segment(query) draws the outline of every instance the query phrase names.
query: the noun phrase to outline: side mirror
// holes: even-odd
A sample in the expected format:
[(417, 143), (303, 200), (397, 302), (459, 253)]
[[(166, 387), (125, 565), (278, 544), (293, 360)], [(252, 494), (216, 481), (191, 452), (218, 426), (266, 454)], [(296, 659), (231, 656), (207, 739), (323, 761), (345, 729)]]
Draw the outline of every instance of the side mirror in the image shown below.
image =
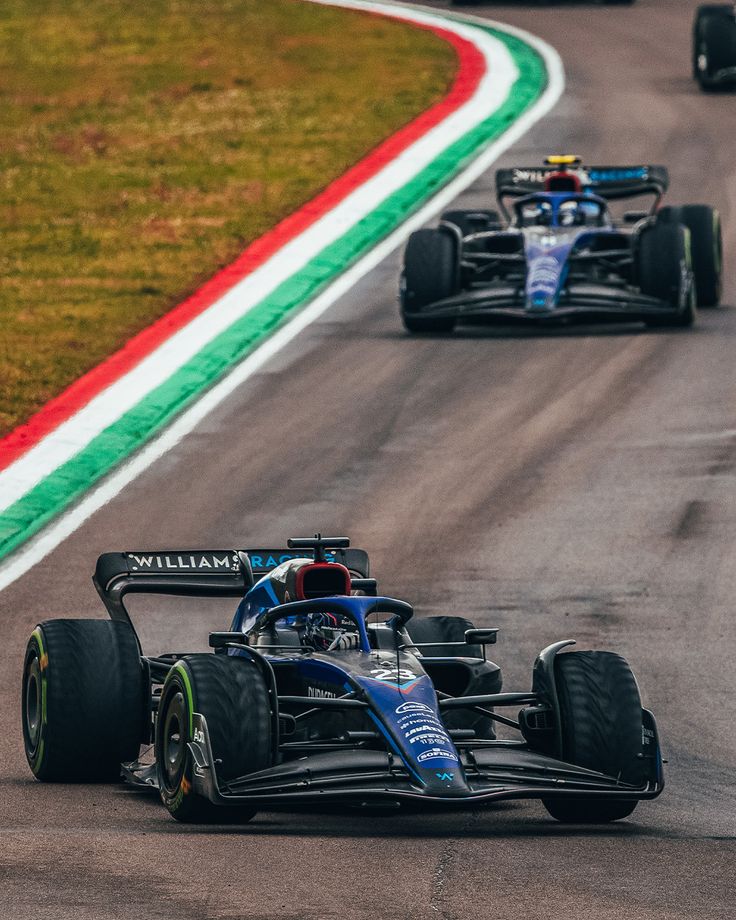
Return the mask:
[(646, 211), (638, 211), (632, 210), (624, 212), (623, 219), (626, 224), (634, 224), (646, 219), (650, 216), (650, 212)]
[(466, 644), (471, 645), (478, 645), (495, 644), (497, 640), (498, 628), (493, 628), (481, 629), (467, 629), (464, 634)]
[(209, 644), (212, 649), (225, 649), (231, 643), (242, 645), (248, 645), (246, 636), (241, 632), (213, 632), (209, 634)]
[(351, 587), (352, 591), (360, 591), (363, 595), (370, 596), (377, 596), (377, 580), (373, 578), (351, 578)]

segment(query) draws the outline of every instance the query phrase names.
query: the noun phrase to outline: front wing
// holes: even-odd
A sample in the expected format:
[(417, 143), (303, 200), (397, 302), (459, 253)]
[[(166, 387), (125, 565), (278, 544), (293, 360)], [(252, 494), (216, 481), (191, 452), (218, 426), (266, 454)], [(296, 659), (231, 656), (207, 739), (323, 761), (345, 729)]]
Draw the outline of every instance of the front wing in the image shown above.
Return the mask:
[[(311, 804), (340, 801), (354, 804), (411, 801), (429, 806), (460, 807), (503, 799), (565, 797), (640, 799), (654, 799), (665, 787), (655, 723), (651, 714), (645, 711), (645, 723), (650, 740), (647, 748), (654, 753), (645, 755), (648, 779), (643, 786), (630, 786), (604, 774), (576, 766), (530, 750), (525, 744), (512, 742), (482, 742), (462, 750), (460, 764), (468, 791), (449, 790), (447, 795), (426, 792), (398, 757), (390, 752), (355, 748), (311, 754), (229, 782), (218, 782), (205, 719), (199, 714), (194, 715), (195, 741), (189, 744), (194, 763), (193, 786), (197, 793), (222, 806), (248, 805), (257, 807)], [(136, 770), (135, 764), (123, 768), (127, 778), (150, 787), (154, 786), (151, 768)]]
[(680, 308), (632, 289), (590, 284), (570, 285), (555, 308), (526, 308), (523, 291), (516, 287), (496, 285), (462, 293), (426, 306), (415, 315), (430, 318), (449, 318), (478, 323), (515, 323), (556, 324), (572, 320), (607, 323), (614, 322), (643, 322), (669, 316), (675, 316), (680, 312)]

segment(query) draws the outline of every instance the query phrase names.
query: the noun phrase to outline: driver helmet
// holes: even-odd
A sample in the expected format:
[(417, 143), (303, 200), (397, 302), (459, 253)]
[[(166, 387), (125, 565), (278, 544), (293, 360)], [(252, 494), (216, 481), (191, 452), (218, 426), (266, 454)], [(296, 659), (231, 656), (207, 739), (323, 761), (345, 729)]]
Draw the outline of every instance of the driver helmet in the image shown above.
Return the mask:
[(586, 220), (586, 214), (579, 201), (575, 200), (561, 202), (559, 209), (558, 216), (560, 226), (565, 227), (576, 226), (585, 224)]
[(538, 226), (550, 226), (552, 222), (553, 211), (550, 202), (546, 201), (535, 201), (528, 204), (524, 207), (524, 221), (526, 223)]

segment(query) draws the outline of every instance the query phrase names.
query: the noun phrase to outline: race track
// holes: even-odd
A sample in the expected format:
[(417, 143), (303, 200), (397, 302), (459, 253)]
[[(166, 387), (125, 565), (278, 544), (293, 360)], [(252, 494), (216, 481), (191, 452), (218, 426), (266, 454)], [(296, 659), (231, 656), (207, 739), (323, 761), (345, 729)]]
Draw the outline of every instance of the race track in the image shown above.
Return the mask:
[[(178, 918), (444, 920), (622, 920), (727, 920), (736, 901), (736, 737), (733, 727), (736, 639), (736, 310), (703, 311), (694, 331), (651, 333), (634, 329), (546, 334), (466, 330), (449, 339), (410, 340), (401, 330), (395, 305), (399, 254), (386, 261), (178, 447), (0, 597), (0, 915), (19, 920)], [(18, 711), (22, 653), (29, 630), (45, 617), (101, 613), (90, 579), (97, 553), (110, 549), (274, 543), (316, 531), (347, 533), (369, 552), (383, 591), (411, 600), (423, 615), (451, 611), (502, 629), (496, 652), (508, 689), (526, 689), (536, 651), (557, 638), (576, 637), (583, 648), (611, 648), (630, 658), (647, 704), (657, 714), (668, 764), (668, 788), (657, 802), (641, 804), (630, 820), (601, 829), (563, 828), (533, 802), (446, 815), (262, 814), (246, 828), (190, 828), (177, 825), (156, 802), (120, 787), (47, 787), (34, 782), (23, 758)], [(486, 4), (466, 10), (525, 27), (562, 53), (569, 87), (559, 106), (502, 160), (536, 163), (548, 152), (576, 152), (590, 162), (664, 162), (672, 171), (671, 200), (715, 203), (724, 216), (727, 269), (725, 304), (736, 303), (736, 167), (733, 150), (736, 99), (728, 95), (703, 96), (689, 79), (690, 0), (641, 0), (629, 6)], [(208, 630), (228, 623), (229, 605), (170, 602), (135, 604), (145, 648), (151, 652), (205, 644)], [(470, 205), (490, 200), (491, 174), (461, 198)]]

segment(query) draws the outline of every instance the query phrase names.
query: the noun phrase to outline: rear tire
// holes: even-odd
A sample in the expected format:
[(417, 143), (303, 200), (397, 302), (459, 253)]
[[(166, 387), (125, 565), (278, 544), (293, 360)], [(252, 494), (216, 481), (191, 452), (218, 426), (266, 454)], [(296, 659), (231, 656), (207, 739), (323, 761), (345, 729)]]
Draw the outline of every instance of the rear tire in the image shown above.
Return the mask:
[(693, 68), (695, 77), (703, 91), (717, 91), (724, 87), (714, 79), (716, 73), (720, 70), (736, 66), (736, 22), (733, 15), (733, 7), (724, 4), (700, 7), (696, 15), (693, 36)]
[[(555, 676), (560, 708), (562, 739), (562, 759), (569, 763), (606, 774), (632, 785), (644, 785), (644, 770), (642, 758), (642, 710), (638, 686), (627, 662), (621, 656), (609, 652), (585, 651), (560, 654), (555, 661)], [(637, 800), (608, 800), (582, 796), (578, 798), (555, 797), (542, 800), (546, 809), (556, 819), (565, 823), (605, 823), (627, 817), (636, 808)]]
[(654, 297), (679, 309), (677, 313), (667, 314), (647, 320), (647, 325), (654, 327), (690, 327), (696, 318), (697, 308), (694, 286), (687, 276), (692, 270), (690, 235), (689, 230), (680, 224), (658, 221), (642, 229), (637, 242), (637, 274), (640, 288), (643, 294)]
[(675, 207), (669, 206), (661, 209), (657, 216), (658, 221), (665, 223), (680, 223), (690, 231), (691, 239), (691, 254), (698, 306), (703, 307), (716, 307), (720, 302), (722, 287), (722, 233), (719, 211), (707, 205), (693, 204)]
[(146, 731), (145, 718), (150, 716), (149, 689), (134, 631), (127, 623), (104, 620), (57, 619), (44, 622), (33, 631), (25, 653), (22, 689), (22, 721), (25, 751), (29, 766), (38, 780), (54, 782), (111, 782), (120, 778), (120, 764), (137, 758)]
[(196, 793), (193, 784), (193, 765), (188, 743), (192, 741), (192, 716), (195, 711), (205, 717), (216, 768), (217, 779), (227, 781), (272, 766), (270, 699), (267, 687), (260, 671), (252, 661), (240, 657), (209, 654), (197, 654), (184, 657), (171, 669), (164, 684), (156, 724), (156, 762), (161, 799), (175, 820), (192, 823), (246, 823), (257, 813), (251, 808), (218, 806)]
[(451, 332), (457, 322), (455, 317), (435, 317), (422, 315), (423, 308), (437, 301), (453, 296), (459, 290), (459, 260), (458, 243), (452, 232), (441, 229), (422, 229), (411, 234), (404, 254), (404, 269), (402, 277), (401, 316), (406, 329), (411, 333)]

